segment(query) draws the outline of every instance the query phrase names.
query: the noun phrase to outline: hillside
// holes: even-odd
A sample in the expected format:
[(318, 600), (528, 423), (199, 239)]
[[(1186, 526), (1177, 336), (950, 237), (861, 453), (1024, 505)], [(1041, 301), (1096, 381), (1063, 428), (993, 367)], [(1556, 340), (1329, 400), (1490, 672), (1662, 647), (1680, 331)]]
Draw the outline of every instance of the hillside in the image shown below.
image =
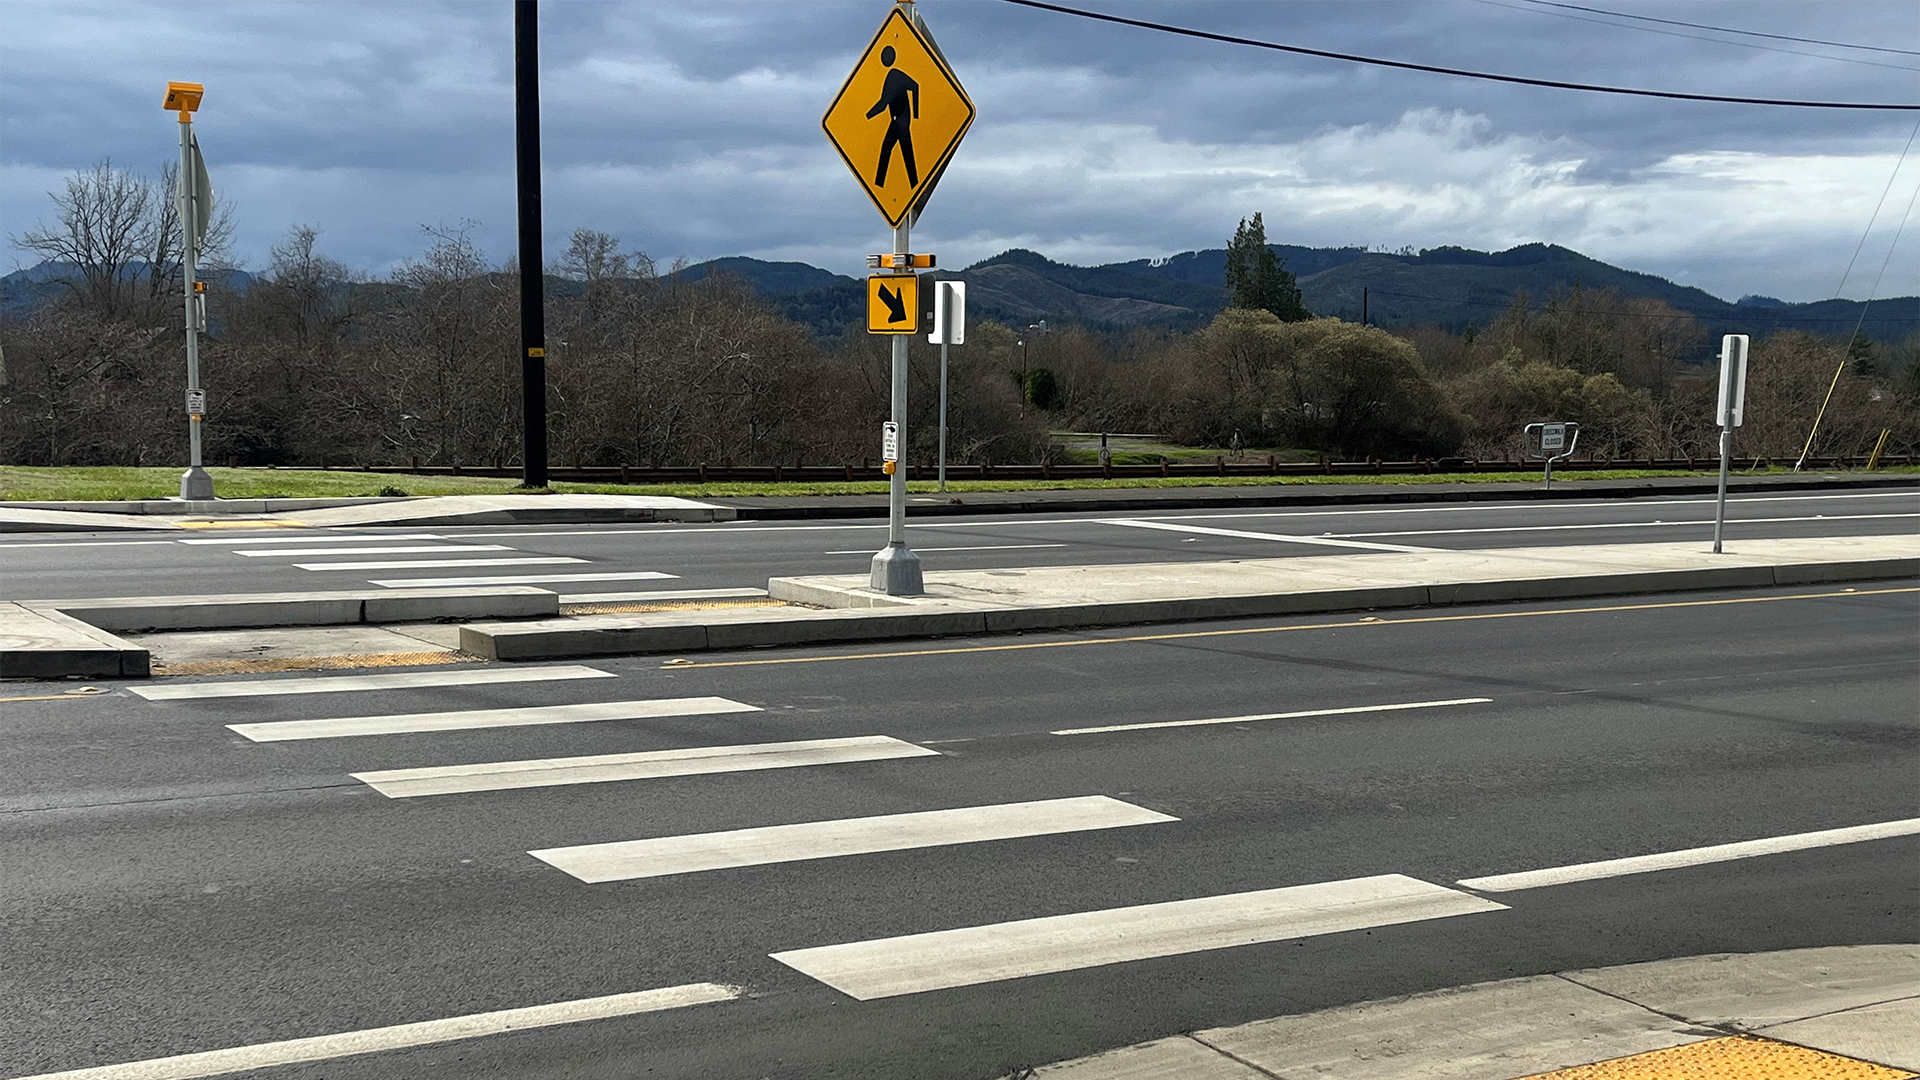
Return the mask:
[[(1861, 314), (1860, 302), (1840, 300), (1793, 304), (1755, 296), (1732, 302), (1657, 276), (1617, 267), (1556, 245), (1530, 244), (1495, 253), (1448, 246), (1409, 254), (1272, 245), (1298, 277), (1306, 304), (1313, 312), (1358, 320), (1365, 288), (1369, 319), (1379, 325), (1437, 324), (1454, 330), (1490, 322), (1522, 292), (1536, 305), (1573, 288), (1612, 288), (1629, 297), (1659, 299), (1700, 318), (1710, 333), (1743, 332), (1761, 335), (1791, 327), (1822, 334), (1848, 334)], [(1224, 249), (1193, 251), (1166, 258), (1081, 267), (1055, 262), (1029, 250), (1014, 249), (961, 270), (936, 273), (969, 281), (971, 307), (977, 315), (1020, 325), (1040, 320), (1077, 322), (1106, 330), (1152, 325), (1185, 330), (1208, 320), (1224, 304)], [(817, 270), (804, 293), (791, 287), (797, 265), (737, 257), (689, 267), (686, 273), (726, 272), (735, 274), (823, 334), (837, 334), (861, 314), (859, 281)], [(1906, 296), (1875, 301), (1864, 328), (1876, 339), (1891, 341), (1920, 329), (1920, 297)]]

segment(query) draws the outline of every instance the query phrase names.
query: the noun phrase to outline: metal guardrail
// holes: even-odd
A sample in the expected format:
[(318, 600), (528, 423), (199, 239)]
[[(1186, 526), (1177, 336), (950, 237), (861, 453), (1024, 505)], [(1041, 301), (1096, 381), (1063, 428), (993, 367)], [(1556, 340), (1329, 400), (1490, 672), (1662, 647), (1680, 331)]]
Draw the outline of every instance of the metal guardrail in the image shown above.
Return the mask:
[[(1538, 461), (1448, 458), (1405, 461), (1349, 461), (1283, 462), (1271, 457), (1256, 460), (1222, 455), (1209, 462), (1164, 462), (1152, 464), (948, 464), (948, 481), (991, 480), (1022, 481), (1041, 480), (1299, 476), (1417, 475), (1441, 473), (1538, 472)], [(548, 465), (549, 479), (562, 482), (645, 485), (743, 482), (820, 483), (888, 480), (876, 461), (854, 465), (700, 465), (661, 467)], [(516, 477), (520, 467), (498, 461), (490, 465), (367, 464), (307, 466), (330, 471), (399, 473), (429, 476)], [(1717, 467), (1718, 457), (1680, 458), (1596, 459), (1560, 462), (1555, 470), (1563, 473), (1624, 469), (1647, 470), (1704, 470)], [(1864, 455), (1807, 459), (1806, 470), (1864, 468), (1869, 460)], [(934, 480), (936, 470), (931, 463), (907, 464), (908, 480)], [(1879, 466), (1920, 465), (1920, 454), (1881, 455)], [(1731, 460), (1735, 471), (1765, 468), (1776, 462), (1760, 457)]]

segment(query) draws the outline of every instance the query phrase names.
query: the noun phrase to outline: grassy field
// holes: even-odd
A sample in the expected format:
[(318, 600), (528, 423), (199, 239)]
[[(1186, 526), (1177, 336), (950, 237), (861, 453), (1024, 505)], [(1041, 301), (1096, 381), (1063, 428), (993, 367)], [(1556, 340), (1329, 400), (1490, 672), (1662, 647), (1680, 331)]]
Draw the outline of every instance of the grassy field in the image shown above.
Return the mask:
[[(426, 476), (398, 473), (370, 473), (252, 468), (212, 468), (216, 491), (221, 498), (321, 498), (403, 494), (420, 496), (512, 493), (518, 483), (510, 478)], [(0, 466), (0, 501), (100, 501), (166, 498), (177, 494), (180, 469), (162, 467), (36, 467)], [(1308, 477), (1213, 477), (951, 482), (949, 494), (994, 491), (1343, 484), (1415, 485), (1437, 483), (1539, 482), (1539, 471), (1493, 473)], [(875, 494), (888, 490), (884, 481), (807, 483), (732, 483), (637, 485), (555, 483), (555, 492), (665, 495), (691, 497)], [(1704, 471), (1608, 470), (1560, 474), (1564, 482), (1714, 475)], [(938, 485), (928, 480), (908, 485), (915, 494), (935, 493)], [(1916, 474), (1920, 469), (1885, 469), (1887, 473)]]

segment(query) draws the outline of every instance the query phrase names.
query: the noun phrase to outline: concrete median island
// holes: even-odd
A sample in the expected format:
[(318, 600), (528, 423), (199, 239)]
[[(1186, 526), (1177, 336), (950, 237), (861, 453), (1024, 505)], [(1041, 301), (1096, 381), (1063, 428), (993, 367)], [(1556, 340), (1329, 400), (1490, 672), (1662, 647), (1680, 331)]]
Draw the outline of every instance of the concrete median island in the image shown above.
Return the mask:
[(1920, 535), (1885, 536), (1741, 541), (1717, 556), (1697, 542), (1456, 551), (1389, 552), (1254, 560), (930, 572), (923, 596), (891, 597), (873, 592), (862, 575), (773, 578), (769, 596), (802, 607), (591, 616), (512, 623), (475, 623), (461, 627), (461, 650), (496, 660), (527, 660), (964, 635), (1240, 617), (1837, 582), (1920, 576)]

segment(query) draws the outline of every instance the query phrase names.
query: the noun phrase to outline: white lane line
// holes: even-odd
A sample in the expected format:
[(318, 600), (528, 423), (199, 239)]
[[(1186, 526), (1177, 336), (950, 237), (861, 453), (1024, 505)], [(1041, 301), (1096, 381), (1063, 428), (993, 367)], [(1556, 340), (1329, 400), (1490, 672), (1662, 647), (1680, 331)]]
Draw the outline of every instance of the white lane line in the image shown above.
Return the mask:
[(384, 715), (226, 725), (231, 730), (255, 742), (315, 739), (403, 733), (462, 730), (762, 711), (758, 707), (718, 697), (690, 697), (642, 701), (600, 702), (552, 706)]
[[(1335, 533), (1330, 535), (1343, 538), (1364, 537), (1401, 537), (1556, 531), (1694, 526), (1708, 526), (1713, 524), (1711, 519), (1695, 520), (1604, 523), (1593, 523), (1460, 529), (1349, 533)], [(1913, 518), (1920, 517), (1920, 513), (1893, 513), (1854, 515), (1817, 515), (1793, 517), (1747, 518), (1729, 517), (1728, 524), (1825, 522)]]
[(361, 691), (619, 677), (613, 673), (581, 665), (556, 665), (540, 667), (491, 668), (351, 676), (319, 676), (196, 683), (167, 683), (127, 687), (131, 693), (151, 701)]
[(652, 571), (626, 572), (459, 577), (455, 578), (420, 578), (372, 580), (371, 584), (388, 588), (410, 588), (444, 586), (476, 586), (549, 583), (558, 582), (676, 579), (677, 575)]
[(18, 1080), (189, 1080), (277, 1066), (315, 1062), (609, 1018), (643, 1014), (738, 999), (742, 992), (740, 987), (710, 983), (693, 983), (644, 991), (568, 1001), (389, 1026), (23, 1077)]
[(0, 544), (0, 549), (60, 548), (104, 546), (135, 546), (168, 545), (177, 542), (170, 540), (143, 540), (139, 541), (76, 541)]
[(241, 550), (234, 553), (246, 557), (283, 557), (423, 553), (458, 553), (514, 550), (506, 545), (466, 545), (440, 544), (438, 545), (366, 547), (358, 548), (308, 548)]
[(739, 598), (767, 597), (768, 593), (765, 588), (731, 588), (611, 592), (607, 593), (563, 594), (558, 598), (561, 605), (573, 604)]
[(1138, 723), (1054, 730), (1048, 734), (1062, 736), (1186, 727), (1249, 723), (1262, 721), (1376, 713), (1488, 703), (1493, 699), (1481, 697), (1299, 711), (1226, 717)]
[(399, 534), (349, 535), (337, 536), (313, 536), (309, 535), (242, 538), (226, 537), (181, 539), (170, 542), (189, 545), (262, 545), (360, 543), (376, 541), (388, 542), (395, 541), (440, 540), (448, 539), (440, 534), (403, 533)]
[(359, 561), (328, 563), (303, 563), (291, 564), (298, 568), (311, 571), (355, 571), (397, 569), (477, 567), (546, 564), (578, 564), (590, 561), (583, 558), (563, 556), (534, 556), (526, 557), (433, 560)]
[(584, 882), (595, 883), (749, 866), (1171, 822), (1179, 819), (1103, 795), (803, 823), (720, 832), (537, 850), (528, 853)]
[(578, 784), (769, 769), (924, 756), (938, 756), (938, 752), (884, 735), (844, 738), (720, 746), (568, 758), (538, 759), (354, 773), (350, 775), (392, 798)]
[(770, 957), (862, 1001), (1151, 958), (1506, 909), (1504, 905), (1398, 874), (1071, 914), (775, 953)]
[(1100, 524), (1198, 534), (1369, 550), (1400, 552), (1427, 552), (1431, 549), (1373, 543), (1318, 536), (1287, 535), (1245, 530), (1226, 529), (1151, 520), (1117, 519), (1101, 519)]
[(1920, 817), (1660, 853), (1462, 880), (1457, 885), (1478, 891), (1507, 892), (1693, 866), (1807, 849), (1920, 834)]
[[(975, 546), (915, 547), (915, 552), (953, 552), (1061, 548), (1070, 546), (1064, 543), (1029, 543), (1023, 544), (980, 545)], [(872, 554), (874, 549), (858, 549), (853, 550), (829, 551), (822, 553), (828, 555), (847, 555)]]

